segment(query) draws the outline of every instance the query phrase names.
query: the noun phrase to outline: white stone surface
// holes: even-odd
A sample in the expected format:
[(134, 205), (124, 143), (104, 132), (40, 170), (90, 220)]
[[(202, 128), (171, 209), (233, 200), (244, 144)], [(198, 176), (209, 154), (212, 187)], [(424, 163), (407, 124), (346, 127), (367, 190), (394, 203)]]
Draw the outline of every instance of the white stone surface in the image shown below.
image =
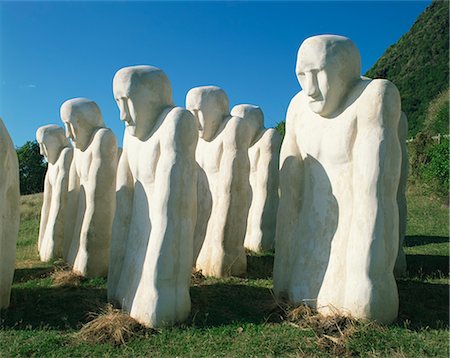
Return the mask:
[(231, 111), (231, 115), (255, 122), (258, 129), (256, 136), (253, 140), (249, 149), (250, 171), (249, 179), (252, 192), (252, 199), (247, 222), (246, 233), (244, 243), (245, 248), (258, 253), (274, 249), (274, 243), (276, 223), (276, 216), (278, 207), (279, 159), (279, 153), (281, 142), (281, 137), (274, 128), (264, 129), (264, 116), (262, 110), (256, 106), (247, 104), (235, 105)]
[(193, 237), (196, 219), (197, 177), (195, 158), (195, 149), (198, 137), (195, 120), (189, 111), (173, 105), (170, 82), (162, 70), (149, 66), (124, 67), (116, 73), (113, 83), (114, 95), (120, 111), (120, 119), (126, 123), (123, 147), (118, 168), (116, 193), (117, 209), (114, 221), (111, 249), (111, 261), (108, 278), (108, 298), (120, 304), (125, 311), (142, 324), (153, 327), (167, 326), (184, 320), (189, 316), (191, 306), (189, 290), (192, 268)]
[(47, 125), (39, 128), (36, 133), (36, 138), (40, 148), (40, 152), (48, 162), (48, 169), (45, 177), (43, 203), (41, 214), (38, 245), (38, 249), (41, 261), (45, 262), (55, 258), (62, 258), (64, 239), (64, 225), (65, 211), (67, 203), (67, 195), (70, 166), (73, 156), (73, 151), (62, 127), (55, 125)]
[(279, 296), (286, 296), (291, 301), (297, 303), (303, 302), (315, 307), (323, 314), (341, 313), (364, 319), (372, 319), (384, 323), (392, 322), (396, 318), (398, 310), (398, 294), (393, 272), (398, 249), (399, 219), (397, 200), (401, 161), (401, 150), (397, 131), (400, 118), (400, 96), (395, 86), (387, 80), (371, 80), (360, 77), (360, 59), (358, 50), (348, 38), (332, 35), (322, 35), (306, 39), (299, 49), (296, 72), (303, 90), (292, 99), (287, 112), (285, 137), (280, 154), (280, 187), (281, 193), (277, 221), (274, 272), (274, 291)]
[(0, 216), (0, 309), (8, 307), (10, 302), (11, 287), (13, 279), (15, 266), (16, 252), (16, 245), (19, 227), (19, 219), (20, 215), (19, 210), (20, 195), (19, 188), (19, 172), (16, 151), (5, 126), (0, 117)]
[(241, 118), (230, 116), (228, 98), (226, 94), (221, 88), (214, 86), (204, 86), (191, 89), (187, 94), (186, 101), (186, 108), (192, 112), (197, 119), (199, 132), (199, 139), (196, 151), (196, 159), (199, 166), (198, 205), (198, 218), (195, 232), (194, 247), (195, 268), (207, 276), (225, 277), (232, 275), (241, 275), (245, 273), (247, 264), (244, 243), (247, 219), (251, 201), (251, 189), (249, 181), (250, 164), (248, 150), (253, 139), (258, 131), (258, 124)]
[(408, 123), (407, 118), (404, 112), (402, 111), (398, 129), (398, 134), (401, 147), (402, 157), (401, 168), (401, 172), (397, 194), (397, 200), (399, 212), (399, 245), (398, 254), (394, 269), (394, 273), (396, 277), (400, 277), (406, 274), (407, 266), (406, 258), (403, 246), (404, 239), (406, 235), (407, 221), (407, 204), (406, 195), (409, 160), (408, 159), (407, 142), (406, 144), (408, 129)]
[(74, 144), (74, 151), (73, 158), (70, 168), (68, 188), (68, 199), (66, 213), (63, 257), (75, 272), (87, 277), (93, 277), (106, 276), (108, 271), (109, 249), (111, 238), (112, 224), (115, 208), (115, 183), (117, 163), (117, 139), (110, 129), (106, 128), (99, 108), (95, 102), (84, 98), (76, 98), (64, 102), (61, 108), (61, 118), (66, 128), (66, 135)]

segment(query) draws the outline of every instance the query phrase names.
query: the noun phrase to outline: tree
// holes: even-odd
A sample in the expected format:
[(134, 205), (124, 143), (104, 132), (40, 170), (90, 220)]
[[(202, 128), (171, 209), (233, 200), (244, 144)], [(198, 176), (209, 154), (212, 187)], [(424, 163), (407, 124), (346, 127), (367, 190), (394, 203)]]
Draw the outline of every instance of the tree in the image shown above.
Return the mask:
[(279, 121), (274, 128), (277, 130), (280, 135), (282, 140), (284, 139), (285, 133), (285, 121)]
[(43, 191), (44, 179), (47, 168), (47, 164), (44, 159), (40, 154), (39, 146), (36, 141), (27, 141), (24, 145), (16, 149), (19, 163), (20, 191), (22, 195), (37, 193)]

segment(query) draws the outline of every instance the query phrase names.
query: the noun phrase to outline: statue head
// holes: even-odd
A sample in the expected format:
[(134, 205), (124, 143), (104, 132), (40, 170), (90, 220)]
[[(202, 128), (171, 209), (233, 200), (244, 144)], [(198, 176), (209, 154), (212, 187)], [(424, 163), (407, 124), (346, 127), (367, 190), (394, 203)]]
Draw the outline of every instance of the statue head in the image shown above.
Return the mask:
[(352, 87), (360, 78), (360, 68), (361, 68), (359, 51), (351, 40), (345, 37), (334, 35), (320, 35), (308, 38), (301, 45), (298, 52), (296, 71), (297, 76), (301, 86), (307, 98), (310, 109), (314, 112), (324, 117), (332, 117), (340, 107), (349, 91)]
[(195, 117), (197, 119), (199, 132), (199, 137), (206, 141), (211, 141), (215, 136), (221, 124), (226, 117), (229, 116), (229, 103), (228, 98), (224, 90), (216, 86), (204, 86), (193, 88), (188, 91), (186, 98), (186, 107)]
[(94, 133), (98, 128), (105, 127), (103, 120), (102, 115), (98, 106), (94, 101), (84, 98), (74, 98), (63, 103), (60, 110), (60, 115), (66, 129), (66, 137), (72, 141), (77, 149), (84, 151), (88, 146)]
[(173, 106), (171, 85), (169, 79), (161, 69), (155, 67), (142, 65), (122, 68), (115, 75), (113, 81), (113, 91), (115, 99), (120, 111), (120, 119), (125, 122), (126, 129), (129, 134), (143, 140), (147, 139), (163, 110), (168, 107)]
[(36, 134), (36, 139), (39, 145), (40, 149), (40, 153), (49, 163), (54, 164), (57, 160), (63, 148), (68, 147), (69, 143), (64, 130), (62, 127), (55, 125), (46, 125), (37, 129)]
[[(242, 118), (245, 120), (250, 122), (252, 127), (256, 129), (255, 136), (257, 137), (260, 132), (264, 129), (264, 116), (263, 112), (259, 106), (248, 104), (240, 104), (233, 107), (231, 111), (231, 115)], [(252, 142), (256, 139), (253, 138)]]

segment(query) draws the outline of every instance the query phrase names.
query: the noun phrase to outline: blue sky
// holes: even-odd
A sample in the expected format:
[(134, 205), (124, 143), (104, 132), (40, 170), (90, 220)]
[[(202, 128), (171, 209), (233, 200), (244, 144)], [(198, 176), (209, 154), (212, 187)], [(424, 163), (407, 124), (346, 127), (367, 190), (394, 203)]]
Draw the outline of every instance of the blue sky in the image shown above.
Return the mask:
[(290, 100), (300, 89), (294, 71), (297, 50), (301, 42), (309, 36), (326, 33), (343, 35), (352, 39), (361, 51), (363, 73), (367, 71), (385, 51), (410, 29), (419, 14), (429, 5), (431, 1), (366, 1), (230, 2), (68, 2), (0, 2), (0, 114), (16, 146), (35, 138), (35, 131), (39, 126), (51, 123), (60, 124), (59, 109), (64, 100), (76, 97), (86, 97), (96, 101), (101, 108), (106, 125), (114, 130), (121, 146), (124, 130), (112, 93), (112, 78), (117, 70), (128, 65), (146, 64), (156, 66), (164, 70), (171, 81), (175, 104), (184, 107), (186, 93), (190, 88), (202, 85), (218, 85), (228, 93), (231, 107), (240, 103), (258, 104), (264, 112), (266, 127), (270, 127), (283, 120)]

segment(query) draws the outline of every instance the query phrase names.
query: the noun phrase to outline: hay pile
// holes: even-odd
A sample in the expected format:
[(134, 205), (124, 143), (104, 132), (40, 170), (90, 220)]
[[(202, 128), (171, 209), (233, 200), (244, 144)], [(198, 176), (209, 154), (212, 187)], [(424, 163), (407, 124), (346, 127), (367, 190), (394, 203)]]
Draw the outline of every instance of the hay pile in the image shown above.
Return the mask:
[(282, 302), (277, 302), (278, 309), (277, 313), (282, 321), (284, 321), (293, 326), (303, 330), (309, 330), (313, 331), (316, 337), (318, 346), (331, 354), (335, 356), (339, 356), (348, 355), (347, 343), (352, 335), (370, 325), (375, 325), (375, 323), (364, 322), (348, 316), (341, 315), (337, 313), (329, 316), (324, 316), (306, 305), (302, 305), (294, 307)]
[(114, 308), (111, 304), (107, 304), (105, 308), (98, 314), (91, 314), (93, 320), (84, 325), (78, 333), (76, 333), (75, 338), (94, 343), (108, 343), (116, 346), (125, 344), (133, 337), (139, 335), (144, 335), (150, 332), (154, 332), (154, 330), (144, 327), (134, 319), (122, 311)]

